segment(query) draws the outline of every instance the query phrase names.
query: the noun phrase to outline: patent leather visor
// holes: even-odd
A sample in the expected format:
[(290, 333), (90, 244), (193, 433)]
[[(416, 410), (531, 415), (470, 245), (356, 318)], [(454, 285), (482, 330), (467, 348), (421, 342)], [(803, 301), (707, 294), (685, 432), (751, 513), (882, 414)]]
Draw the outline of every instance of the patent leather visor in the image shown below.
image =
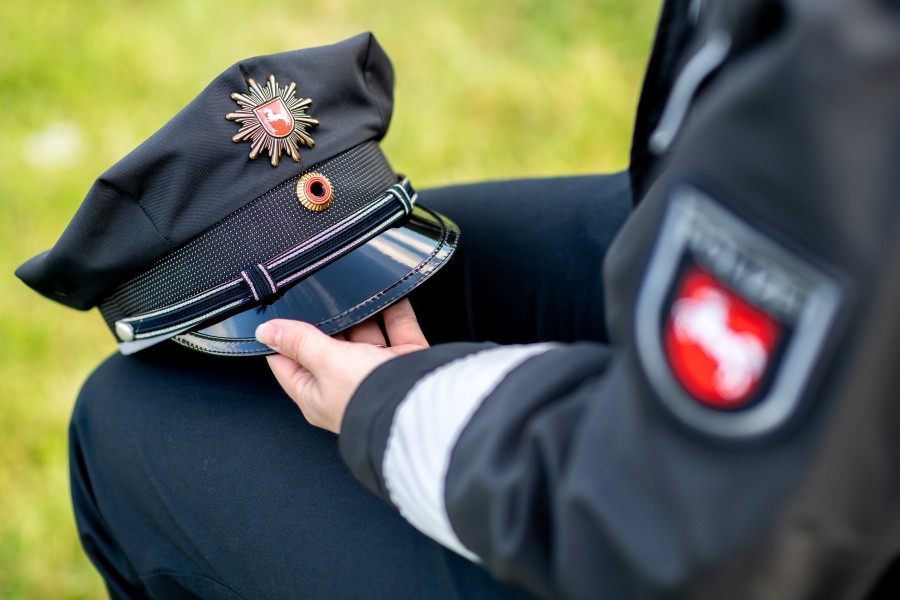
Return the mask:
[(202, 325), (195, 329), (175, 335), (172, 339), (178, 343), (203, 352), (221, 355), (259, 355), (273, 353), (270, 349), (255, 340), (254, 334), (258, 325), (271, 319), (282, 318), (311, 322), (328, 335), (340, 332), (374, 315), (405, 296), (435, 273), (450, 257), (457, 245), (459, 234), (458, 226), (442, 215), (417, 204), (405, 222), (386, 231), (288, 288), (274, 300)]

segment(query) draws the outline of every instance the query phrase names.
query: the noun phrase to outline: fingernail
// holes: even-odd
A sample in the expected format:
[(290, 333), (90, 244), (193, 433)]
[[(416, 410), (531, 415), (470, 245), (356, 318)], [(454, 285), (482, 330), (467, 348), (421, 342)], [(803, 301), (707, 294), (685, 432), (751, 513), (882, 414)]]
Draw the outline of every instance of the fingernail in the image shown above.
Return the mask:
[(255, 332), (255, 336), (258, 341), (272, 348), (277, 348), (280, 336), (280, 329), (275, 323), (267, 322), (258, 326)]

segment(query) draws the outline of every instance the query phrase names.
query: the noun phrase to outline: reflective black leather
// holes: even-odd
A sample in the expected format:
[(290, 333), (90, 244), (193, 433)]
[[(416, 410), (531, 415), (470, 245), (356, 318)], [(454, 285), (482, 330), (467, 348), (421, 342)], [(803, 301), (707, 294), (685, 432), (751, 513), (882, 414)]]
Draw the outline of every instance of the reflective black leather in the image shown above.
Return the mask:
[(226, 355), (256, 355), (273, 353), (270, 349), (255, 340), (254, 333), (259, 324), (275, 318), (285, 318), (314, 323), (325, 333), (332, 334), (344, 330), (376, 313), (406, 295), (433, 274), (451, 256), (457, 244), (460, 231), (452, 221), (424, 207), (416, 206), (407, 223), (389, 230), (295, 285), (273, 303), (248, 310), (194, 332), (187, 332), (173, 338), (176, 342), (203, 352)]

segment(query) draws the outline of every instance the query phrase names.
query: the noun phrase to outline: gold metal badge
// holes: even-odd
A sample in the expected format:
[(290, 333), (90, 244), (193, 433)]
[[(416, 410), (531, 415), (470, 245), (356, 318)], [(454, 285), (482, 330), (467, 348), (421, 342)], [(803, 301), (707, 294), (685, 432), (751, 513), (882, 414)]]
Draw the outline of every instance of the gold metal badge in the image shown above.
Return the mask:
[(331, 205), (333, 200), (333, 191), (331, 183), (324, 175), (314, 172), (309, 172), (304, 175), (298, 180), (296, 188), (297, 197), (303, 206), (312, 211), (317, 212), (323, 211)]
[(283, 151), (289, 154), (295, 162), (300, 162), (299, 144), (312, 147), (316, 144), (308, 133), (308, 129), (319, 124), (318, 120), (307, 115), (306, 110), (312, 103), (311, 98), (295, 98), (296, 84), (292, 82), (286, 89), (277, 84), (274, 75), (270, 75), (267, 84), (264, 88), (258, 85), (251, 77), (247, 79), (250, 94), (232, 93), (231, 98), (237, 102), (241, 110), (226, 115), (227, 119), (241, 123), (241, 129), (232, 139), (235, 143), (247, 140), (251, 142), (250, 159), (254, 159), (264, 151), (268, 152), (273, 166), (278, 166)]

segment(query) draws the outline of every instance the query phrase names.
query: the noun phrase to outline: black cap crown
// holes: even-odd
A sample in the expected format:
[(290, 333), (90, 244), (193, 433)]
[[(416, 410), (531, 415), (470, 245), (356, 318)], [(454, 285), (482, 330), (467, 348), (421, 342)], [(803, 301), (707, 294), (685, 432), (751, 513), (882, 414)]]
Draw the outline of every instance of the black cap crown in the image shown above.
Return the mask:
[[(97, 305), (109, 292), (257, 198), (310, 167), (333, 158), (365, 142), (382, 138), (392, 115), (393, 71), (388, 57), (370, 33), (327, 46), (252, 58), (235, 64), (219, 76), (166, 125), (97, 179), (78, 211), (54, 247), (22, 264), (15, 273), (35, 290), (65, 305), (84, 310)], [(274, 129), (249, 132), (239, 113), (251, 113), (256, 104), (262, 119), (249, 128), (266, 126), (262, 111), (269, 108)], [(268, 96), (275, 99), (269, 107), (257, 101)], [(292, 120), (291, 135), (283, 135)]]

